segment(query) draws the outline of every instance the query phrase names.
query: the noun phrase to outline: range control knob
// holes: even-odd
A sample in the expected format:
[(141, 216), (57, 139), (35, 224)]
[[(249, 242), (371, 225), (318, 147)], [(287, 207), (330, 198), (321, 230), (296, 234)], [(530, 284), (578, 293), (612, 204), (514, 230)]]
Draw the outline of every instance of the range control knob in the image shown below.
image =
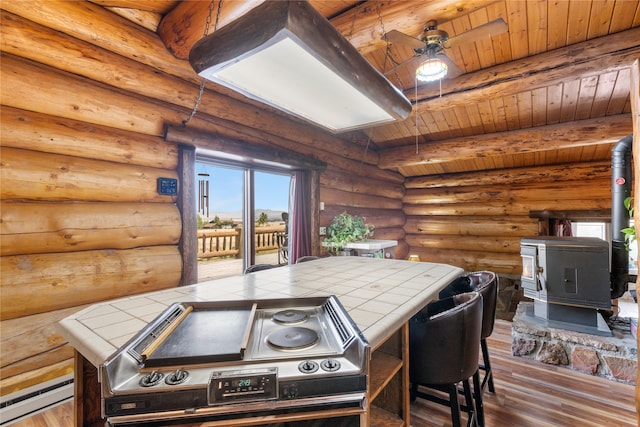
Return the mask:
[(333, 359), (328, 359), (321, 362), (321, 366), (324, 371), (330, 372), (334, 372), (340, 369), (340, 364), (337, 360)]
[(301, 362), (298, 366), (300, 372), (309, 374), (317, 371), (319, 366), (316, 362), (309, 360), (308, 360)]
[(161, 373), (156, 371), (154, 371), (150, 373), (141, 378), (139, 382), (140, 386), (145, 387), (151, 387), (159, 383), (164, 376), (165, 375)]
[(187, 371), (179, 369), (176, 370), (169, 375), (165, 378), (165, 383), (169, 385), (175, 385), (183, 383), (187, 379), (189, 375)]

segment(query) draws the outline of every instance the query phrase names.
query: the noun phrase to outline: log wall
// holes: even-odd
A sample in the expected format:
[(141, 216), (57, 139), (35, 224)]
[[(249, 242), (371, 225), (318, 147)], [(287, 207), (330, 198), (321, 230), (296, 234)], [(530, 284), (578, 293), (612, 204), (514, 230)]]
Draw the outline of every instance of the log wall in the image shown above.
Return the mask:
[(407, 179), (403, 210), (406, 215), (405, 242), (409, 253), (419, 255), (422, 261), (444, 262), (457, 265), (468, 271), (489, 270), (504, 274), (520, 275), (521, 271), (520, 238), (540, 235), (542, 223), (540, 219), (531, 214), (536, 211), (561, 212), (598, 212), (603, 221), (608, 221), (611, 208), (611, 171), (610, 162), (594, 162), (577, 165), (562, 165), (496, 171), (479, 173), (465, 173), (411, 178)]
[[(175, 198), (156, 194), (157, 177), (179, 178), (179, 146), (164, 139), (166, 126), (180, 126), (193, 107), (200, 81), (186, 61), (174, 59), (154, 33), (92, 2), (52, 0), (2, 2), (0, 90), (1, 180), (1, 244), (0, 396), (72, 372), (72, 350), (55, 330), (55, 322), (94, 302), (180, 285), (182, 269), (179, 247), (183, 220)], [(237, 141), (236, 145), (284, 152), (332, 165), (320, 174), (320, 199), (326, 207), (313, 222), (327, 227), (334, 216), (344, 210), (363, 215), (376, 225), (376, 238), (404, 238), (403, 179), (399, 174), (377, 168), (378, 156), (360, 144), (354, 144), (299, 122), (216, 92), (208, 85), (198, 111), (188, 126), (223, 140)], [(216, 148), (207, 143), (201, 148)]]
[(1, 106), (2, 124), (0, 209), (2, 214), (0, 225), (1, 240), (0, 319), (2, 357), (0, 391), (4, 395), (71, 372), (73, 368), (72, 350), (54, 328), (57, 321), (91, 303), (148, 291), (173, 287), (179, 283), (182, 266), (177, 244), (180, 238), (180, 216), (173, 197), (159, 196), (155, 191), (157, 177), (177, 177), (177, 149), (158, 137), (152, 138), (134, 132), (120, 131), (103, 126), (5, 106)]

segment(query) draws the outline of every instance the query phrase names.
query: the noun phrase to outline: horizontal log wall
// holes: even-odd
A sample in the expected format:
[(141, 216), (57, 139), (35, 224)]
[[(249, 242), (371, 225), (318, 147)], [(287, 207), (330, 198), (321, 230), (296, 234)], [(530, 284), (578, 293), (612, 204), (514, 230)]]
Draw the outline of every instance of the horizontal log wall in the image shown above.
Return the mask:
[[(539, 220), (530, 216), (532, 211), (578, 211), (611, 212), (611, 179), (610, 162), (595, 162), (578, 165), (562, 165), (505, 170), (482, 173), (464, 173), (412, 178), (407, 179), (403, 210), (406, 215), (405, 242), (409, 252), (420, 256), (421, 260), (454, 264), (468, 271), (489, 270), (499, 273), (519, 275), (521, 271), (520, 238), (535, 236), (540, 233)], [(602, 220), (610, 219), (606, 215)]]
[[(47, 108), (59, 100), (55, 85), (48, 90), (44, 85), (37, 88), (41, 93), (29, 102), (12, 102), (3, 97), (1, 130), (2, 134), (1, 205), (1, 303), (2, 357), (0, 391), (3, 395), (73, 372), (73, 351), (55, 329), (57, 321), (91, 303), (144, 292), (178, 286), (182, 272), (181, 257), (177, 247), (181, 232), (181, 216), (175, 204), (175, 197), (157, 195), (156, 182), (159, 177), (177, 178), (177, 147), (164, 141), (160, 135), (149, 135), (104, 125), (104, 111), (96, 111), (80, 120), (57, 116), (55, 110)], [(55, 73), (53, 69), (39, 75), (43, 81)], [(64, 84), (74, 88), (74, 80), (70, 79)], [(127, 121), (123, 113), (114, 120)], [(21, 72), (18, 66), (13, 71), (17, 77)], [(22, 89), (28, 90), (31, 86), (26, 81)], [(34, 63), (24, 63), (28, 67), (39, 67)], [(72, 90), (65, 90), (71, 96), (78, 96)], [(87, 97), (91, 91), (87, 84)]]
[[(321, 189), (320, 194), (320, 199), (324, 204), (325, 209), (320, 212), (320, 226), (328, 227), (335, 216), (345, 211), (353, 215), (362, 216), (370, 224), (374, 226), (372, 239), (397, 240), (401, 242), (405, 234), (403, 228), (405, 221), (405, 215), (402, 211), (402, 200), (405, 190), (402, 180), (398, 179), (380, 179), (367, 173), (366, 168), (360, 167), (351, 170), (338, 168), (334, 163), (329, 163), (330, 165), (320, 178)], [(404, 258), (406, 251), (396, 250), (396, 258)], [(363, 147), (363, 157), (365, 152)]]
[[(94, 301), (179, 285), (181, 261), (177, 246), (181, 233), (181, 219), (174, 198), (155, 194), (157, 177), (178, 178), (178, 146), (164, 140), (166, 125), (179, 126), (192, 110), (200, 82), (187, 61), (175, 60), (156, 35), (94, 3), (51, 0), (33, 0), (27, 8), (20, 2), (3, 2), (0, 44), (2, 55), (0, 103), (2, 150), (2, 240), (2, 319), (0, 326), (2, 349), (0, 391), (2, 395), (72, 372), (71, 349), (55, 331), (55, 322)], [(314, 223), (327, 226), (335, 214), (345, 210), (367, 217), (376, 227), (376, 238), (403, 239), (404, 214), (402, 210), (403, 178), (397, 173), (377, 168), (378, 155), (366, 149), (366, 141), (354, 144), (297, 121), (290, 121), (277, 114), (213, 91), (208, 83), (198, 112), (188, 126), (225, 140), (237, 141), (251, 147), (286, 152), (332, 165), (320, 174), (320, 198), (326, 209)]]
[(10, 202), (1, 202), (0, 207), (2, 214), (2, 222), (0, 228), (2, 239), (0, 246), (3, 256), (42, 253), (72, 252), (105, 248), (116, 249), (126, 249), (167, 244), (176, 244), (180, 236), (180, 214), (175, 205), (166, 203), (90, 203)]
[[(4, 395), (73, 372), (72, 350), (55, 330), (56, 322), (90, 303), (148, 291), (173, 287), (179, 283), (182, 267), (177, 245), (180, 238), (180, 215), (172, 197), (156, 195), (157, 177), (176, 177), (175, 149), (158, 138), (154, 144), (132, 132), (119, 134), (120, 139), (107, 139), (108, 129), (2, 106), (1, 190), (0, 261), (1, 278), (0, 323), (2, 346), (0, 393)], [(93, 147), (80, 157), (77, 146)], [(151, 167), (154, 150), (160, 167)], [(99, 135), (92, 141), (92, 130)], [(128, 156), (127, 152), (144, 154)]]

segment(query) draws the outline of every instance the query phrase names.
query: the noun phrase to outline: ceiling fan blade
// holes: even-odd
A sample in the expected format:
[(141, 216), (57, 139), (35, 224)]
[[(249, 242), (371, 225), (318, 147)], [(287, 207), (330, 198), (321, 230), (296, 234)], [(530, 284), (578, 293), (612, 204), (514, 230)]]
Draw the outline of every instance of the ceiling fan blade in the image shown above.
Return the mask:
[(497, 19), (450, 38), (444, 43), (444, 48), (450, 48), (462, 44), (474, 42), (479, 39), (504, 33), (508, 31), (508, 26), (502, 18)]
[(408, 35), (396, 30), (391, 30), (383, 35), (382, 39), (390, 43), (396, 43), (406, 45), (412, 48), (417, 49), (421, 49), (425, 47), (425, 43), (418, 39)]
[(424, 61), (424, 55), (416, 55), (396, 65), (392, 68), (384, 72), (384, 76), (388, 78), (395, 77), (396, 72), (402, 68), (407, 68), (415, 70), (422, 61)]
[(438, 53), (437, 57), (443, 60), (447, 65), (448, 69), (447, 74), (445, 78), (448, 79), (452, 79), (461, 75), (464, 74), (462, 70), (448, 57), (443, 53)]

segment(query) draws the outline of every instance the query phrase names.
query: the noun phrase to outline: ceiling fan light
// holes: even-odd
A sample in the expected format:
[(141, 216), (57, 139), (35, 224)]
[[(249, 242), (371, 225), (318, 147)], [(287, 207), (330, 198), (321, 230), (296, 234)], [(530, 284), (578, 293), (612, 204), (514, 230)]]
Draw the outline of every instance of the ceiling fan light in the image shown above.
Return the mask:
[(431, 82), (439, 80), (445, 77), (449, 68), (445, 62), (438, 58), (431, 58), (426, 60), (417, 68), (416, 73), (416, 78), (423, 82)]

